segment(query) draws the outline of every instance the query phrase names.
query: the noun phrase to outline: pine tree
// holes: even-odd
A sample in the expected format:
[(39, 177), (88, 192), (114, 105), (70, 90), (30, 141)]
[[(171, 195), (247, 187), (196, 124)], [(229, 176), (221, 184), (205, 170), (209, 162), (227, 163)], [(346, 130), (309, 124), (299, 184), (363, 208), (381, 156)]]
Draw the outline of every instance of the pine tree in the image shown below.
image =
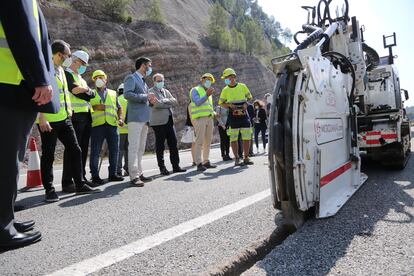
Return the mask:
[(151, 0), (149, 4), (148, 9), (146, 15), (146, 20), (153, 22), (164, 23), (164, 19), (163, 15), (161, 11), (160, 2), (160, 0)]

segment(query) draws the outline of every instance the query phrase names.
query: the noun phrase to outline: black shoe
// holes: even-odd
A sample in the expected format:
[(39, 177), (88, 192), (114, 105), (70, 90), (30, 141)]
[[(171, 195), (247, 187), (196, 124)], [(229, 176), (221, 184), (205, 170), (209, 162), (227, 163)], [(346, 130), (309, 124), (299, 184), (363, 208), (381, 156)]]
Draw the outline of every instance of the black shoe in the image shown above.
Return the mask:
[(142, 174), (139, 178), (141, 181), (146, 182), (151, 182), (153, 179), (150, 177), (146, 177), (143, 175)]
[(200, 163), (201, 164), (197, 165), (197, 171), (201, 171), (202, 172), (208, 169), (204, 166), (204, 165)]
[(160, 174), (166, 176), (170, 174), (170, 173), (165, 167), (161, 167), (163, 168), (160, 168)]
[(76, 192), (76, 188), (75, 184), (65, 185), (62, 184), (62, 192), (65, 193), (74, 193)]
[(187, 170), (180, 167), (177, 167), (173, 169), (173, 172), (176, 173), (182, 173), (187, 171)]
[(122, 176), (118, 175), (113, 175), (115, 176), (111, 176), (108, 178), (109, 182), (116, 182), (123, 181), (124, 179)]
[(51, 203), (59, 201), (59, 198), (56, 192), (54, 191), (56, 190), (51, 190), (53, 191), (46, 192), (45, 201), (49, 203)]
[(216, 165), (212, 165), (210, 162), (206, 162), (208, 163), (203, 164), (204, 167), (208, 169), (214, 168), (218, 168), (217, 167)]
[(193, 166), (191, 167), (197, 166), (195, 162), (193, 162), (191, 166)]
[(35, 222), (32, 220), (24, 222), (14, 222), (14, 226), (17, 231), (21, 233), (27, 232), (32, 230), (34, 228)]
[(252, 165), (255, 163), (248, 158), (245, 158), (243, 162), (245, 165)]
[(123, 175), (124, 176), (129, 176), (129, 172), (127, 171), (125, 171)]
[(90, 184), (86, 184), (92, 187), (96, 187), (104, 184), (105, 183), (104, 180), (102, 180), (99, 176), (97, 177), (92, 177), (92, 183)]
[(98, 193), (102, 191), (98, 189), (94, 189), (89, 186), (90, 185), (85, 184), (84, 185), (78, 188), (76, 188), (76, 193), (77, 195), (86, 194)]
[(40, 232), (28, 233), (20, 233), (18, 232), (17, 234), (7, 240), (3, 241), (0, 241), (0, 250), (4, 251), (5, 250), (9, 250), (18, 248), (30, 245), (35, 243), (41, 240), (41, 234)]
[(83, 183), (89, 185), (89, 187), (92, 183), (92, 181), (90, 181), (85, 178), (85, 179), (82, 180)]
[(135, 179), (130, 181), (131, 185), (135, 187), (144, 187), (144, 185), (145, 185), (143, 181), (138, 178)]
[(229, 156), (224, 156), (223, 159), (223, 161), (232, 161), (233, 159)]

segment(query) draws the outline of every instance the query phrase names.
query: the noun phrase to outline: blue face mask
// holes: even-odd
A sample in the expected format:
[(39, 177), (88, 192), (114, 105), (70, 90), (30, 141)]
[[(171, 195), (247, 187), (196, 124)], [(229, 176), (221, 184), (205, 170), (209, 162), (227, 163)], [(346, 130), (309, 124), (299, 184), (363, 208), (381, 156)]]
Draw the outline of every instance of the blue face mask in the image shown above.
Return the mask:
[(231, 84), (231, 80), (229, 79), (225, 79), (224, 81), (226, 85), (230, 85)]
[(162, 89), (164, 86), (164, 82), (156, 82), (155, 86), (159, 89)]
[(146, 72), (146, 76), (150, 76), (152, 73), (152, 67), (151, 67), (149, 68), (148, 68)]
[(204, 87), (208, 89), (209, 88), (211, 87), (211, 81), (210, 80), (206, 80), (204, 84)]
[(78, 70), (78, 72), (80, 75), (84, 74), (86, 70), (86, 66), (82, 65), (81, 65)]

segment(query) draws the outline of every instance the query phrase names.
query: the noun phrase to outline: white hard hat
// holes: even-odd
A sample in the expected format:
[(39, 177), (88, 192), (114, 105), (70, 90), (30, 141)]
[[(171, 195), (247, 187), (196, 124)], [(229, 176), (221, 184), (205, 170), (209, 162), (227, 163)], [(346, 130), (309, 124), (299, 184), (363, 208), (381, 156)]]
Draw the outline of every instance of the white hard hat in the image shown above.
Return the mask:
[(120, 89), (124, 89), (124, 83), (121, 83), (118, 88), (117, 90), (119, 91)]
[(86, 63), (84, 64), (88, 64), (89, 58), (89, 54), (84, 51), (80, 50), (74, 52), (73, 51), (72, 56), (74, 56), (78, 58), (84, 62)]

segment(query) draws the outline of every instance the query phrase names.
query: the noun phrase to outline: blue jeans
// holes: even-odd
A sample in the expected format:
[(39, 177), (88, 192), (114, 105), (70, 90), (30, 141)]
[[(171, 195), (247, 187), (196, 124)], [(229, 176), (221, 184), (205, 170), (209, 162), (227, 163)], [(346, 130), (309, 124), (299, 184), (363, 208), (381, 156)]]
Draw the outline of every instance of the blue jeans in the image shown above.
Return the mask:
[(106, 124), (99, 126), (93, 127), (91, 131), (91, 144), (90, 165), (91, 173), (92, 177), (99, 177), (99, 168), (98, 170), (99, 162), (99, 158), (102, 146), (105, 139), (106, 139), (108, 145), (109, 155), (109, 164), (110, 164), (108, 169), (109, 173), (109, 177), (115, 176), (116, 174), (119, 150), (119, 135), (117, 127)]

